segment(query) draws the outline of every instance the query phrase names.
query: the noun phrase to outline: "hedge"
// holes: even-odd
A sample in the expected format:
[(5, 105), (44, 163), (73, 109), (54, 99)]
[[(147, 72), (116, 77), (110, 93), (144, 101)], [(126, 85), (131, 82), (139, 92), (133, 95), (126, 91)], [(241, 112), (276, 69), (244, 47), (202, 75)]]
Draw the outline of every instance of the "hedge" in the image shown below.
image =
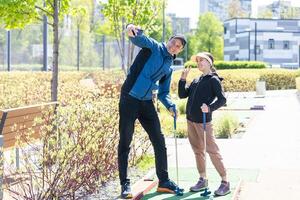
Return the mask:
[[(214, 65), (215, 68), (220, 70), (221, 69), (262, 69), (266, 68), (267, 64), (263, 62), (253, 61), (216, 61), (215, 60)], [(196, 62), (191, 61), (187, 61), (184, 65), (185, 66), (190, 66), (193, 68), (197, 68), (197, 66)]]
[[(299, 71), (283, 69), (233, 69), (229, 70), (218, 70), (217, 73), (225, 79), (222, 82), (223, 87), (224, 91), (237, 92), (255, 91), (256, 80), (265, 80), (266, 84), (267, 90), (288, 89), (295, 89), (296, 85), (295, 78), (299, 76)], [(177, 89), (178, 81), (181, 75), (181, 72), (174, 72), (173, 80), (171, 88), (174, 93), (177, 93)], [(192, 69), (188, 77), (187, 81), (190, 82), (196, 77), (201, 75), (201, 72), (197, 69)]]

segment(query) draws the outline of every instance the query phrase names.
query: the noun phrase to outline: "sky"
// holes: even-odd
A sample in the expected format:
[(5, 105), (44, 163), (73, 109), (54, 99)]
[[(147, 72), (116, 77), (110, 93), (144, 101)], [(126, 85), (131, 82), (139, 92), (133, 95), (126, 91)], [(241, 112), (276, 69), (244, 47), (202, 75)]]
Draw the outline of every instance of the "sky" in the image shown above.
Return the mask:
[[(177, 17), (189, 17), (191, 18), (190, 23), (192, 28), (195, 28), (198, 19), (200, 7), (200, 0), (167, 0), (166, 14), (167, 13), (175, 13)], [(279, 1), (277, 0), (252, 0), (252, 8), (254, 16), (256, 16), (258, 6), (269, 4), (273, 2), (274, 1)], [(289, 0), (292, 4), (294, 6), (300, 7), (300, 0)]]

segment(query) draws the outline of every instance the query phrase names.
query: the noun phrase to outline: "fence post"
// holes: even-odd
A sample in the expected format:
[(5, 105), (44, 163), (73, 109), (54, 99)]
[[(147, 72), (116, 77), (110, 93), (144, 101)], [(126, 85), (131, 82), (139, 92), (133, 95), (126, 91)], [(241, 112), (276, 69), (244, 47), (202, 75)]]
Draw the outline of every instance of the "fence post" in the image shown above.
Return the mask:
[(11, 69), (11, 33), (9, 29), (7, 32), (7, 71), (10, 71)]
[(43, 17), (43, 71), (47, 71), (48, 65), (48, 44), (47, 40), (48, 32), (47, 21), (47, 17), (45, 14)]
[(80, 27), (78, 23), (77, 28), (77, 71), (79, 71), (80, 63)]
[(102, 38), (102, 49), (103, 51), (102, 54), (103, 52), (102, 56), (102, 60), (103, 70), (105, 70), (105, 35), (103, 35)]

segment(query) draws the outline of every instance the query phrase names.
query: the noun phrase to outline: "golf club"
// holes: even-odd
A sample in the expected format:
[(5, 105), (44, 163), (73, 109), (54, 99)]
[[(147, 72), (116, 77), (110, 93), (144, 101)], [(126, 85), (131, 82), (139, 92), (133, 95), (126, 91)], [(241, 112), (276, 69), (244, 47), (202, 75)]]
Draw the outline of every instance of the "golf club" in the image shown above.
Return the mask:
[[(204, 142), (204, 146), (205, 162), (205, 170), (206, 168), (207, 162), (206, 158), (207, 160), (206, 153), (206, 113), (203, 112), (203, 130)], [(211, 191), (209, 191), (208, 187), (206, 187), (203, 193), (200, 194), (201, 196), (206, 197), (210, 195), (211, 193)]]

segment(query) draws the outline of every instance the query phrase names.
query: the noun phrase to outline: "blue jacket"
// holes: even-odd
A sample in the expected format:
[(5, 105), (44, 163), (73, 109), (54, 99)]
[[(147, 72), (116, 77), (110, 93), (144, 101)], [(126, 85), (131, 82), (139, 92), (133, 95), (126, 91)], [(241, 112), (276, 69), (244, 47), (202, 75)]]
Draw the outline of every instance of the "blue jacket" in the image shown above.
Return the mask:
[(169, 95), (171, 79), (172, 72), (171, 65), (173, 60), (173, 56), (168, 52), (165, 43), (159, 43), (155, 40), (146, 36), (140, 32), (134, 37), (130, 37), (131, 42), (137, 46), (142, 48), (136, 57), (131, 67), (128, 75), (122, 87), (122, 92), (128, 93), (137, 99), (142, 100), (152, 100), (152, 90), (158, 90), (158, 98), (168, 110), (171, 107), (175, 106), (172, 102)]

